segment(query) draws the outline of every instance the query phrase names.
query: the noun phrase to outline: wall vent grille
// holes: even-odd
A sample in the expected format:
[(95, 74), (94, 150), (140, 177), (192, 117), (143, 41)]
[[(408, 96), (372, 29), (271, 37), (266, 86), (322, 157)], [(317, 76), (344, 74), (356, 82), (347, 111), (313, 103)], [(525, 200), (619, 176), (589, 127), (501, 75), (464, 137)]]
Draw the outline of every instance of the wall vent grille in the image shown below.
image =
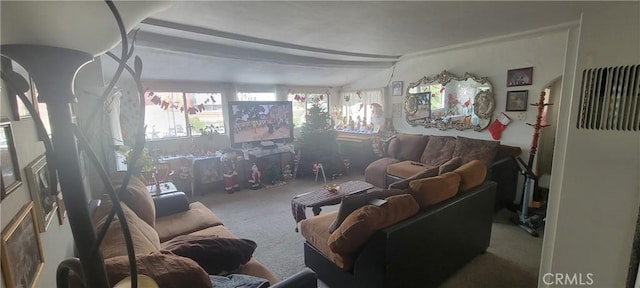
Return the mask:
[(585, 69), (583, 73), (580, 102), (580, 111), (577, 125), (577, 129), (603, 130), (632, 131), (640, 131), (640, 65)]

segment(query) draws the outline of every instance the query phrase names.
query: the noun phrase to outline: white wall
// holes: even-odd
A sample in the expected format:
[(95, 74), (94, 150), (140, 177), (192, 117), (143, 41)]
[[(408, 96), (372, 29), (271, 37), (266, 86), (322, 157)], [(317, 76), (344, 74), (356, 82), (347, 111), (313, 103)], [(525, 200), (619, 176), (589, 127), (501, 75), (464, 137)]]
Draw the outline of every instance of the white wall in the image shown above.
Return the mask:
[(561, 108), (559, 117), (565, 124), (558, 127), (555, 155), (550, 191), (550, 198), (540, 274), (549, 273), (593, 273), (594, 287), (625, 287), (632, 243), (640, 200), (640, 132), (628, 132), (579, 130), (576, 127), (582, 71), (588, 68), (640, 64), (640, 2), (626, 2), (610, 8), (593, 11), (587, 10), (583, 11), (580, 29), (573, 32), (569, 46), (575, 46), (576, 50), (567, 52), (567, 65), (570, 71), (575, 66), (575, 78), (572, 74), (563, 90), (570, 92), (571, 101)]
[[(18, 162), (23, 183), (6, 198), (0, 203), (0, 223), (2, 230), (6, 227), (25, 204), (31, 201), (31, 196), (26, 179), (24, 168), (30, 163), (45, 152), (44, 145), (36, 139), (38, 139), (33, 118), (24, 118), (19, 121), (11, 121), (14, 134), (14, 140), (17, 152)], [(56, 216), (54, 216), (46, 232), (39, 234), (42, 242), (45, 261), (44, 269), (39, 278), (38, 287), (55, 287), (55, 272), (60, 261), (67, 257), (72, 255), (73, 249), (71, 231), (68, 219), (65, 219), (64, 225), (60, 225)], [(8, 101), (7, 90), (4, 81), (2, 81), (0, 101), (0, 117), (4, 119), (11, 119), (11, 109)], [(0, 278), (0, 287), (5, 287), (4, 280)]]
[[(425, 76), (431, 76), (446, 70), (460, 76), (467, 72), (473, 73), (479, 76), (488, 77), (493, 85), (496, 101), (496, 107), (494, 115), (498, 115), (505, 110), (507, 90), (529, 90), (529, 103), (538, 102), (539, 93), (555, 79), (562, 75), (567, 37), (567, 28), (539, 34), (531, 35), (520, 35), (509, 40), (504, 40), (429, 54), (400, 61), (396, 65), (392, 81), (404, 81), (403, 86), (405, 90), (410, 82), (414, 82)], [(508, 125), (502, 135), (501, 143), (514, 146), (520, 146), (523, 150), (523, 158), (527, 158), (533, 130), (525, 122), (531, 123), (535, 122), (536, 108), (529, 105), (526, 121), (518, 121), (516, 117), (517, 112), (505, 112), (512, 118), (512, 122)], [(411, 127), (403, 117), (393, 119), (396, 130), (403, 132), (436, 135), (455, 135), (488, 140), (492, 138), (486, 129), (480, 133), (472, 130), (462, 131), (453, 130), (441, 131), (435, 128)], [(533, 85), (507, 88), (506, 86), (507, 70), (534, 66), (533, 75)], [(387, 86), (391, 74), (391, 70), (385, 71), (350, 84), (343, 89), (361, 89)], [(404, 103), (404, 96), (387, 96), (385, 110), (390, 116), (391, 103)]]

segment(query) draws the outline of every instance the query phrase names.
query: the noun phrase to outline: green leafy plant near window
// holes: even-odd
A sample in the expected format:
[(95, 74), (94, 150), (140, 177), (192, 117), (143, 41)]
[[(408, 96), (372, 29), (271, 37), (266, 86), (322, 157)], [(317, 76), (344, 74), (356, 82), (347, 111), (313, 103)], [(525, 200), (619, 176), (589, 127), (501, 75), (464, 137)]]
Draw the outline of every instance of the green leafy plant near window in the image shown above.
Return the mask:
[(307, 109), (306, 120), (301, 129), (301, 135), (297, 145), (301, 153), (299, 165), (300, 170), (297, 172), (303, 175), (312, 175), (312, 167), (314, 163), (322, 163), (326, 174), (331, 175), (341, 173), (340, 159), (338, 155), (337, 131), (333, 127), (333, 121), (330, 114), (327, 110), (321, 103), (322, 98), (316, 97), (311, 99), (312, 106)]
[[(149, 153), (148, 149), (144, 148), (140, 156), (137, 160), (135, 165), (133, 167), (128, 167), (136, 172), (138, 171), (141, 172), (151, 172), (154, 167), (153, 163), (153, 159)], [(132, 150), (131, 147), (126, 146), (122, 146), (120, 150), (125, 157), (123, 163), (128, 166), (129, 166), (129, 163)]]

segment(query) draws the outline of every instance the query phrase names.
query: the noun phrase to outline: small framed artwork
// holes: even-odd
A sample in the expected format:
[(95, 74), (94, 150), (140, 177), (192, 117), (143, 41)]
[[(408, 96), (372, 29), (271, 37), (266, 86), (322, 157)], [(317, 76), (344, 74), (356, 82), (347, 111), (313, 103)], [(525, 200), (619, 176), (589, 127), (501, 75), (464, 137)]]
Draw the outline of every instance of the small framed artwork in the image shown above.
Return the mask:
[(526, 111), (527, 109), (528, 94), (528, 90), (523, 90), (519, 91), (507, 91), (506, 111)]
[(44, 267), (44, 259), (42, 245), (35, 220), (35, 216), (33, 208), (33, 202), (29, 202), (16, 216), (5, 229), (2, 233), (1, 249), (3, 277), (7, 288), (22, 287), (37, 287), (38, 279)]
[(508, 70), (507, 77), (507, 87), (523, 86), (532, 85), (533, 67), (526, 67), (528, 68), (523, 68)]
[(34, 202), (34, 206), (36, 217), (36, 222), (40, 232), (45, 232), (50, 222), (56, 214), (57, 207), (57, 196), (51, 191), (57, 191), (56, 187), (50, 187), (49, 180), (49, 171), (47, 166), (46, 157), (42, 155), (28, 165), (25, 169), (28, 184), (32, 199)]
[(11, 122), (3, 119), (0, 123), (0, 159), (2, 174), (2, 188), (0, 197), (0, 201), (5, 198), (22, 184), (21, 176), (17, 156), (12, 130)]
[(393, 81), (392, 84), (392, 96), (402, 96), (403, 92), (402, 90), (403, 88), (403, 82), (401, 81)]

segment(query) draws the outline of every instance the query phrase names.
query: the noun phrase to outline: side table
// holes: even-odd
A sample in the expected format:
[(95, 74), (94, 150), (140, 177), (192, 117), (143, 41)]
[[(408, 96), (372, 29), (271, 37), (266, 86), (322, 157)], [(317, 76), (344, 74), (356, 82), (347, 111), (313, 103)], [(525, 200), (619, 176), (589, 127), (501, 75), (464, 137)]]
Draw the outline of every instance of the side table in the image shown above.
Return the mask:
[(177, 192), (178, 190), (175, 185), (171, 182), (164, 182), (166, 183), (161, 183), (157, 186), (161, 187), (159, 192), (156, 185), (150, 185), (146, 186), (147, 189), (152, 196), (155, 196), (164, 194), (168, 193)]

